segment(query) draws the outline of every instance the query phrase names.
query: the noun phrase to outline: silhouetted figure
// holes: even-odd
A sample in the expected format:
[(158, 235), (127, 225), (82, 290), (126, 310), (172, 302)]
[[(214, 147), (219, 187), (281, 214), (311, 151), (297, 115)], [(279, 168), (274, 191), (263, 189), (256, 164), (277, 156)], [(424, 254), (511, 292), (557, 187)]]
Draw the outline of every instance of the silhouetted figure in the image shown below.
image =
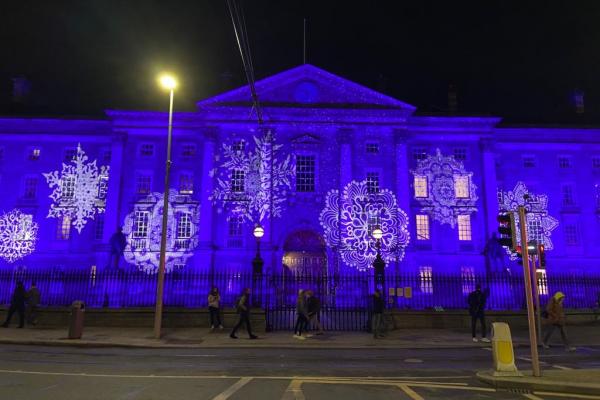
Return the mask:
[(230, 335), (230, 338), (237, 339), (236, 333), (239, 328), (244, 324), (246, 325), (247, 331), (250, 339), (257, 339), (257, 337), (252, 333), (250, 321), (250, 288), (245, 288), (242, 294), (237, 303), (236, 308), (239, 315), (239, 319), (237, 324), (233, 329)]
[(220, 305), (221, 297), (219, 293), (218, 288), (213, 286), (208, 296), (208, 305), (210, 317), (211, 331), (215, 329), (215, 327), (219, 326), (219, 329), (223, 329), (223, 327), (220, 316)]
[(384, 301), (380, 289), (376, 289), (373, 296), (373, 308), (372, 325), (372, 329), (373, 337), (376, 339), (380, 337), (383, 337), (382, 332), (383, 319), (384, 305)]
[(114, 263), (114, 268), (118, 270), (118, 264), (121, 257), (123, 256), (127, 243), (126, 237), (123, 231), (122, 227), (119, 227), (116, 233), (112, 235), (109, 241), (110, 253), (108, 264), (108, 268), (110, 268), (112, 263)]
[(14, 313), (16, 312), (19, 314), (19, 318), (20, 322), (18, 328), (23, 328), (25, 321), (25, 310), (26, 294), (24, 286), (22, 281), (18, 281), (15, 289), (12, 296), (10, 306), (6, 320), (2, 326), (7, 328)]
[(482, 342), (490, 342), (486, 334), (487, 333), (485, 320), (485, 308), (487, 300), (489, 294), (487, 290), (484, 293), (481, 289), (481, 284), (476, 284), (476, 290), (470, 293), (468, 297), (469, 313), (471, 316), (472, 338), (474, 342), (478, 341), (476, 333), (476, 324), (479, 319), (481, 324), (482, 334)]
[(32, 282), (30, 289), (26, 293), (26, 298), (27, 302), (26, 311), (27, 322), (32, 325), (37, 325), (37, 311), (41, 298), (40, 292), (35, 283), (36, 282)]

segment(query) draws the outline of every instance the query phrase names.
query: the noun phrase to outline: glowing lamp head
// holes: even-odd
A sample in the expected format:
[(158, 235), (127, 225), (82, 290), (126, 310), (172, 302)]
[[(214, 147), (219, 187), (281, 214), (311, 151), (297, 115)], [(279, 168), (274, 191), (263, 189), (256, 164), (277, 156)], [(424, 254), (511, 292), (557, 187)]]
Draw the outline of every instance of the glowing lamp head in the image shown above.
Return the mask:
[(177, 85), (177, 81), (174, 76), (166, 74), (159, 76), (159, 82), (162, 87), (168, 90), (173, 90), (175, 89)]
[(255, 238), (259, 239), (263, 237), (264, 235), (264, 229), (260, 226), (256, 226), (253, 231), (253, 234)]
[(379, 228), (375, 228), (372, 232), (372, 235), (374, 239), (379, 240), (381, 239), (383, 235), (383, 231)]

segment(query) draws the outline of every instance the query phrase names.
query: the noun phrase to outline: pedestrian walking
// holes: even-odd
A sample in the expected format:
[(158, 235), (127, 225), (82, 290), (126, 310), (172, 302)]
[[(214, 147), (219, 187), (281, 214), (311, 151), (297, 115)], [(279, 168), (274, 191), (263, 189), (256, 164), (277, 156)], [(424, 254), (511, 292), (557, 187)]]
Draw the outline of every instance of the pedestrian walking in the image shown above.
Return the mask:
[(480, 321), (482, 332), (481, 342), (491, 342), (487, 337), (487, 333), (485, 319), (485, 310), (487, 299), (489, 295), (489, 291), (487, 289), (485, 292), (481, 290), (481, 285), (477, 283), (475, 291), (471, 292), (468, 297), (469, 313), (471, 317), (472, 337), (473, 342), (478, 342), (476, 331), (476, 327), (477, 321)]
[(122, 227), (119, 227), (115, 233), (110, 237), (109, 242), (109, 257), (107, 267), (109, 270), (113, 266), (115, 270), (119, 270), (118, 269), (119, 260), (123, 257), (125, 248), (127, 244), (127, 240)]
[(297, 318), (294, 330), (294, 335), (293, 337), (297, 339), (303, 340), (306, 338), (302, 334), (303, 329), (306, 327), (307, 318), (306, 305), (305, 293), (303, 289), (300, 289), (298, 293), (296, 304), (296, 308)]
[(549, 341), (553, 333), (557, 329), (559, 329), (564, 346), (567, 351), (574, 351), (577, 349), (569, 344), (565, 329), (565, 324), (566, 320), (563, 305), (565, 297), (564, 293), (557, 291), (547, 304), (546, 310), (543, 314), (544, 320), (548, 327), (547, 328), (543, 341), (543, 347), (546, 349), (550, 348)]
[(307, 293), (306, 302), (307, 320), (306, 324), (307, 328), (307, 332), (312, 324), (316, 325), (317, 330), (316, 335), (322, 335), (323, 331), (322, 326), (319, 319), (319, 314), (321, 306), (320, 300), (315, 296), (313, 291), (309, 290)]
[(221, 298), (219, 293), (218, 288), (213, 286), (208, 296), (208, 306), (210, 317), (210, 326), (211, 332), (217, 325), (222, 331), (223, 327), (221, 322), (220, 313), (220, 302)]
[(382, 332), (384, 306), (383, 298), (380, 289), (376, 289), (373, 295), (373, 305), (372, 328), (372, 332), (375, 339), (383, 337)]
[(239, 328), (244, 324), (245, 324), (250, 339), (257, 339), (258, 337), (252, 333), (250, 321), (250, 288), (245, 288), (243, 292), (236, 305), (236, 310), (239, 315), (239, 319), (238, 322), (233, 329), (230, 335), (230, 338), (237, 339), (236, 333)]
[(8, 328), (11, 319), (14, 313), (17, 312), (19, 316), (19, 324), (18, 328), (23, 328), (25, 321), (25, 310), (26, 294), (24, 286), (22, 281), (18, 281), (12, 296), (10, 306), (7, 317), (5, 321), (2, 326), (5, 328)]
[(32, 282), (30, 287), (26, 294), (26, 299), (27, 303), (26, 308), (26, 319), (28, 324), (35, 325), (37, 324), (37, 311), (40, 301), (41, 297), (39, 289), (37, 287), (35, 282)]

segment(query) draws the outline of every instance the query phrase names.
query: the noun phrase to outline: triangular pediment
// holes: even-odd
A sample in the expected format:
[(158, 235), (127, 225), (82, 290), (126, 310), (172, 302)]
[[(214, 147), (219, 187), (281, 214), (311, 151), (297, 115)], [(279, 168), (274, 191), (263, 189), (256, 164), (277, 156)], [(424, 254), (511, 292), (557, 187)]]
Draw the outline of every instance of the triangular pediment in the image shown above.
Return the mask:
[(311, 134), (306, 133), (293, 137), (290, 141), (291, 143), (298, 144), (320, 144), (321, 142), (321, 138)]
[[(415, 107), (378, 92), (333, 74), (309, 64), (305, 64), (258, 81), (255, 85), (259, 100), (263, 107), (320, 108), (392, 109), (414, 112)], [(248, 85), (247, 85), (202, 101), (198, 103), (199, 108), (242, 106), (247, 107), (252, 105), (251, 93)]]

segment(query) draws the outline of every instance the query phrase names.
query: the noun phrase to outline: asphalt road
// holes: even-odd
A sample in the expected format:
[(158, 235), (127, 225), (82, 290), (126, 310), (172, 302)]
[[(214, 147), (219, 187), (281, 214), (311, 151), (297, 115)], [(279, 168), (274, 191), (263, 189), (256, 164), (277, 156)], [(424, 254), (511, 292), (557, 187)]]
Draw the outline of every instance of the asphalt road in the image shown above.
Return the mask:
[[(0, 346), (0, 399), (128, 399), (190, 399), (299, 400), (342, 399), (346, 400), (397, 399), (543, 399), (574, 398), (567, 394), (563, 396), (498, 392), (474, 379), (474, 371), (491, 368), (492, 354), (484, 348), (450, 349), (347, 349), (196, 349), (192, 350), (103, 348), (89, 349), (62, 347), (10, 346)], [(570, 354), (558, 348), (542, 353), (545, 368), (600, 368), (600, 347), (589, 347)], [(529, 368), (527, 349), (517, 349), (520, 369)]]

